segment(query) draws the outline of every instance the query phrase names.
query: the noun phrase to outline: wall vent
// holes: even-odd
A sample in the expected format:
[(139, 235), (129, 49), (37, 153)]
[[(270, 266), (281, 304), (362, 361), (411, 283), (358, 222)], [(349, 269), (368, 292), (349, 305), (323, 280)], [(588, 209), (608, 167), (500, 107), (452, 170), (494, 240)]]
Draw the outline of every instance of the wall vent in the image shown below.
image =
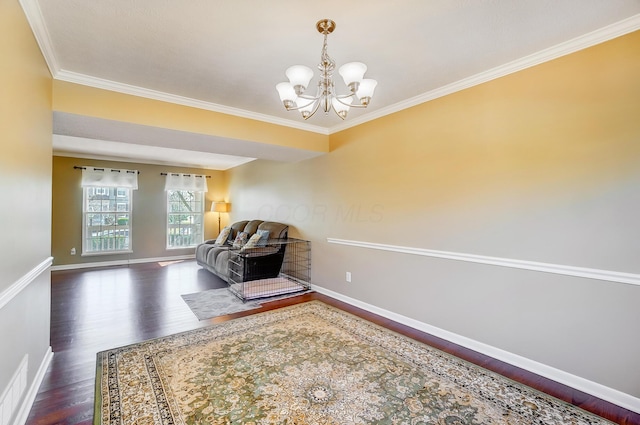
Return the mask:
[(27, 383), (28, 355), (25, 355), (22, 360), (19, 366), (8, 385), (0, 397), (0, 425), (10, 425), (12, 417), (14, 416), (21, 400), (22, 396), (26, 389)]

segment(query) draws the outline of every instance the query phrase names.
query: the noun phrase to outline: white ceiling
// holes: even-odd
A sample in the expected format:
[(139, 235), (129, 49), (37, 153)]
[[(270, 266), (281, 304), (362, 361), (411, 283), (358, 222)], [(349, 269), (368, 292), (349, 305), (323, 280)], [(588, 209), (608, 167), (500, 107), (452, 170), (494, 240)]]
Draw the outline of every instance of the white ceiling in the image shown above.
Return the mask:
[[(100, 0), (20, 0), (55, 78), (195, 106), (327, 134), (404, 108), (536, 64), (640, 28), (640, 0), (405, 0), (394, 2), (370, 0), (325, 0), (316, 2), (287, 0)], [(328, 41), (328, 52), (339, 65), (356, 60), (368, 64), (367, 77), (379, 80), (376, 92), (368, 110), (352, 110), (344, 123), (337, 116), (318, 113), (305, 123), (297, 112), (284, 111), (274, 86), (285, 79), (284, 69), (298, 63), (315, 68), (319, 60), (323, 37), (315, 29), (316, 20), (332, 18), (338, 26)], [(284, 155), (285, 148), (211, 138), (205, 144), (201, 135), (113, 123), (55, 113), (55, 134), (85, 139), (82, 143), (71, 143), (69, 138), (54, 137), (54, 150), (91, 150), (92, 139), (135, 145), (139, 156), (156, 143), (153, 139), (161, 135), (158, 147), (198, 152), (207, 146), (205, 153), (237, 156), (240, 164), (248, 158), (299, 160), (306, 155), (300, 152)], [(347, 92), (338, 75), (335, 82), (339, 92)], [(222, 158), (222, 168), (233, 166), (232, 158)], [(170, 162), (181, 156), (171, 151)], [(95, 143), (96, 147), (109, 150), (108, 145)]]

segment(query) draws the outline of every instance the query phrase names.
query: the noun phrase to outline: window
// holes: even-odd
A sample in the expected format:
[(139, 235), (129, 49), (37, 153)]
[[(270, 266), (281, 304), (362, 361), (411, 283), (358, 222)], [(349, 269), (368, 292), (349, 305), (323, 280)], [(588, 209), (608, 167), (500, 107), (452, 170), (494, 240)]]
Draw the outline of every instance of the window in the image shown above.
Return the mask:
[(83, 194), (83, 255), (120, 253), (131, 252), (131, 195), (132, 191), (128, 188), (114, 187), (83, 187)]
[(198, 244), (203, 242), (204, 193), (200, 191), (188, 190), (167, 190), (167, 248), (181, 248), (194, 247)]

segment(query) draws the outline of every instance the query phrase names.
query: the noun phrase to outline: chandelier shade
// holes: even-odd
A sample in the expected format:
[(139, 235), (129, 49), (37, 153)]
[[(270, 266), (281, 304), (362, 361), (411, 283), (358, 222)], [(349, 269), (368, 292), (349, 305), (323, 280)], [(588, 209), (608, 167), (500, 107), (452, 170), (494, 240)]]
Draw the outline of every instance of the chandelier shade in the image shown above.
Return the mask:
[[(276, 88), (286, 110), (299, 110), (305, 120), (311, 117), (321, 108), (327, 113), (332, 109), (341, 119), (345, 119), (351, 107), (366, 108), (370, 102), (377, 84), (376, 80), (363, 78), (368, 68), (365, 64), (360, 62), (352, 62), (342, 65), (338, 70), (349, 90), (349, 94), (339, 95), (335, 92), (335, 84), (333, 80), (333, 73), (336, 66), (335, 61), (327, 54), (327, 36), (334, 31), (336, 25), (334, 21), (328, 19), (324, 19), (317, 22), (316, 29), (325, 36), (319, 65), (320, 75), (315, 95), (304, 94), (314, 76), (311, 68), (301, 65), (293, 65), (284, 72), (289, 81), (277, 84)], [(358, 102), (354, 103), (357, 98)]]
[(288, 68), (285, 73), (291, 84), (296, 91), (301, 90), (302, 93), (308, 86), (310, 82), (313, 77), (313, 71), (308, 67), (301, 65), (295, 65)]
[(377, 81), (372, 79), (362, 79), (359, 84), (359, 86), (357, 90), (356, 95), (360, 100), (362, 105), (368, 105), (374, 92), (375, 88), (377, 84)]
[(338, 72), (343, 78), (346, 86), (350, 87), (356, 83), (358, 84), (362, 81), (367, 68), (365, 64), (358, 62), (350, 62), (340, 67)]

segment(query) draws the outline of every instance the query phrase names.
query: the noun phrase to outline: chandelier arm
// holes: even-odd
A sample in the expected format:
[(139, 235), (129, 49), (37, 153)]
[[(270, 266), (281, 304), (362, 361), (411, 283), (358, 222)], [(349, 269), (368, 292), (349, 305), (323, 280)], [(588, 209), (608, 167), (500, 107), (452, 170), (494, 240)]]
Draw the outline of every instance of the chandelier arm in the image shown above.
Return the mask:
[(309, 116), (305, 117), (304, 116), (302, 117), (306, 120), (312, 117), (318, 110), (320, 105), (320, 101), (316, 101), (315, 106), (313, 110)]
[(319, 102), (317, 102), (321, 97), (321, 95), (314, 97), (306, 95), (302, 95), (297, 97), (303, 99), (311, 101), (303, 105), (293, 108), (293, 107), (286, 109), (289, 111), (294, 111), (299, 110), (310, 105), (311, 103), (316, 102), (319, 104)]
[(346, 113), (344, 117), (339, 114), (337, 110), (333, 107), (331, 107), (331, 108), (337, 116), (341, 118), (341, 120), (344, 120), (346, 116)]
[(341, 96), (334, 95), (334, 98), (340, 103), (351, 108), (351, 107), (356, 108), (365, 108), (369, 105), (355, 104), (349, 104), (341, 101), (341, 99), (346, 99), (352, 97), (354, 97), (354, 93), (349, 95), (339, 95)]

